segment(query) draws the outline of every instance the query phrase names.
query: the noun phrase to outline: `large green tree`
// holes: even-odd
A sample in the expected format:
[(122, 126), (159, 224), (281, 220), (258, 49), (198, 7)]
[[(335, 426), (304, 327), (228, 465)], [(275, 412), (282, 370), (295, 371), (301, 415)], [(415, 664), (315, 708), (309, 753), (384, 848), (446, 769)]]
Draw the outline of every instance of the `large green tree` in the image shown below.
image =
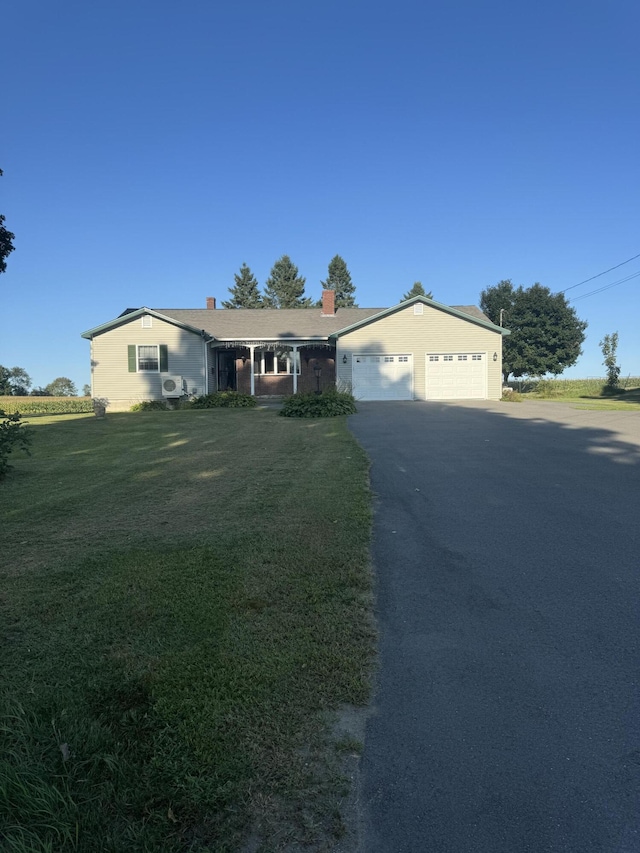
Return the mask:
[(235, 283), (233, 287), (229, 289), (231, 295), (231, 299), (222, 303), (223, 307), (228, 309), (237, 308), (259, 308), (264, 307), (262, 295), (260, 294), (258, 282), (247, 264), (243, 262), (239, 273), (234, 274)]
[(29, 394), (29, 389), (32, 384), (31, 378), (25, 369), (17, 366), (12, 368), (6, 368), (0, 364), (0, 395), (25, 396)]
[(345, 261), (340, 255), (336, 255), (329, 263), (328, 268), (328, 276), (326, 280), (321, 282), (323, 289), (335, 290), (335, 307), (357, 307), (355, 300), (355, 286), (352, 281), (351, 276)]
[(575, 311), (568, 303), (563, 294), (552, 294), (550, 290), (538, 283), (526, 289), (522, 287), (515, 288), (510, 280), (502, 280), (495, 286), (482, 291), (480, 297), (480, 307), (493, 323), (507, 327), (511, 333), (503, 338), (503, 375), (506, 382), (510, 376), (542, 376), (548, 373), (555, 375), (561, 374), (566, 368), (575, 364), (581, 353), (581, 346), (585, 338), (586, 322), (579, 319)]
[(297, 267), (286, 254), (275, 262), (271, 270), (270, 275), (265, 284), (264, 301), (265, 307), (274, 308), (306, 308), (311, 307), (311, 300), (304, 297), (304, 291), (306, 279), (300, 276)]
[[(14, 250), (13, 241), (15, 239), (15, 235), (4, 226), (5, 216), (0, 214), (0, 273), (6, 272), (6, 259), (10, 253)], [(3, 173), (0, 168), (0, 177)]]
[(58, 377), (46, 386), (45, 389), (50, 396), (77, 396), (77, 390), (73, 381), (66, 377)]
[(433, 295), (431, 291), (425, 292), (424, 287), (420, 281), (415, 281), (411, 289), (402, 297), (401, 301), (406, 301), (416, 296), (424, 296), (428, 298), (433, 298)]

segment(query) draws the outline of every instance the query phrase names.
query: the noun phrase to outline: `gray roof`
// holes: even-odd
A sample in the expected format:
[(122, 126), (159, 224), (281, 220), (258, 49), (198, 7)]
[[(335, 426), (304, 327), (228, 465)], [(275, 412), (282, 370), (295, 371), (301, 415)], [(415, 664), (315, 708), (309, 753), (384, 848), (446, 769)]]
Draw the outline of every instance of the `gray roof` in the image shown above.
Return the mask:
[(158, 308), (152, 310), (190, 326), (200, 328), (217, 339), (224, 340), (242, 340), (255, 338), (266, 339), (327, 337), (345, 327), (362, 321), (382, 312), (385, 308), (339, 308), (335, 315), (323, 316), (321, 308), (299, 309), (170, 309)]
[[(299, 309), (173, 309), (155, 308), (156, 312), (192, 327), (199, 328), (220, 340), (233, 340), (299, 338), (328, 337), (340, 331), (357, 325), (380, 314), (388, 312), (390, 308), (338, 308), (335, 315), (324, 316), (320, 308)], [(481, 321), (489, 322), (487, 317), (476, 306), (449, 306), (455, 310)]]
[(89, 338), (129, 321), (131, 317), (149, 312), (198, 334), (203, 331), (206, 336), (221, 341), (248, 341), (329, 339), (392, 313), (415, 302), (422, 302), (450, 314), (467, 317), (472, 321), (503, 333), (509, 333), (495, 326), (476, 306), (447, 306), (425, 297), (418, 296), (390, 308), (339, 308), (334, 315), (322, 315), (322, 308), (294, 309), (196, 309), (150, 308), (127, 309), (117, 318), (85, 332), (82, 337)]

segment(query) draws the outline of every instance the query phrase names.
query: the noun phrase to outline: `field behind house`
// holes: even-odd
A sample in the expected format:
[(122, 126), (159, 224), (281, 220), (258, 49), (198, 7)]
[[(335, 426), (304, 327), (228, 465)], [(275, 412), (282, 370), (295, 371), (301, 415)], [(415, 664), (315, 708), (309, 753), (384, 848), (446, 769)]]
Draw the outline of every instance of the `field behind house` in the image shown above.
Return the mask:
[(4, 534), (0, 574), (3, 721), (0, 731), (0, 849), (8, 851), (223, 851), (288, 849), (294, 841), (317, 848), (340, 833), (339, 749), (353, 749), (353, 742), (332, 743), (327, 711), (367, 700), (373, 640), (369, 614), (370, 581), (367, 561), (370, 514), (366, 458), (347, 430), (345, 420), (305, 421), (284, 419), (264, 410), (210, 410), (113, 414), (101, 419), (79, 415), (34, 419), (32, 457), (13, 457), (14, 470), (0, 486), (0, 517)]
[(620, 378), (619, 390), (615, 393), (608, 389), (604, 379), (566, 379), (514, 380), (509, 382), (509, 386), (523, 398), (529, 400), (540, 399), (577, 404), (585, 408), (615, 410), (640, 410), (640, 377), (629, 377)]
[(63, 396), (59, 397), (49, 396), (0, 396), (0, 409), (8, 414), (19, 412), (24, 415), (68, 414), (77, 413), (88, 413), (93, 412), (93, 400), (89, 397), (79, 397)]

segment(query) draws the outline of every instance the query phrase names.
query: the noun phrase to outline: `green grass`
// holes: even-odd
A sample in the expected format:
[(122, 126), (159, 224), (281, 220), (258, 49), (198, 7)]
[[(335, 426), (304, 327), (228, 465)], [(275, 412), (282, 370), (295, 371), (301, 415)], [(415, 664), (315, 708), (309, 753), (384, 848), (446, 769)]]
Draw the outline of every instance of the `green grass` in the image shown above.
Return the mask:
[(606, 390), (604, 380), (593, 379), (579, 380), (551, 379), (521, 382), (517, 380), (509, 384), (518, 392), (518, 399), (523, 400), (541, 399), (574, 404), (580, 408), (599, 410), (612, 410), (631, 411), (640, 410), (640, 378), (627, 377), (621, 380), (619, 393), (613, 394)]
[(209, 410), (34, 419), (32, 456), (13, 458), (14, 469), (0, 487), (3, 546), (0, 574), (0, 639), (3, 648), (2, 721), (0, 728), (0, 847), (3, 851), (239, 851), (250, 837), (252, 850), (283, 850), (294, 841), (319, 848), (341, 833), (339, 806), (345, 788), (338, 773), (345, 745), (331, 741), (330, 710), (367, 701), (373, 645), (367, 556), (370, 516), (366, 458), (339, 418), (330, 422), (287, 420), (267, 411)]

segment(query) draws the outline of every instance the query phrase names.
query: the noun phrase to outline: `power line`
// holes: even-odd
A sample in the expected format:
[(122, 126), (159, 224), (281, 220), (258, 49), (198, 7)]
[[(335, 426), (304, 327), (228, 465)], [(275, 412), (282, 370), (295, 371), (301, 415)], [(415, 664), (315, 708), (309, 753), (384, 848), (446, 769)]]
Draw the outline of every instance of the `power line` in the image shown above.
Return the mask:
[(567, 300), (571, 302), (574, 302), (602, 292), (635, 278), (640, 277), (640, 270), (627, 277), (605, 285), (595, 290)]
[(565, 293), (569, 290), (573, 289), (595, 279), (612, 271), (628, 263), (631, 261), (640, 257), (640, 253), (612, 267), (589, 278), (578, 283), (563, 290), (559, 291), (559, 293)]

